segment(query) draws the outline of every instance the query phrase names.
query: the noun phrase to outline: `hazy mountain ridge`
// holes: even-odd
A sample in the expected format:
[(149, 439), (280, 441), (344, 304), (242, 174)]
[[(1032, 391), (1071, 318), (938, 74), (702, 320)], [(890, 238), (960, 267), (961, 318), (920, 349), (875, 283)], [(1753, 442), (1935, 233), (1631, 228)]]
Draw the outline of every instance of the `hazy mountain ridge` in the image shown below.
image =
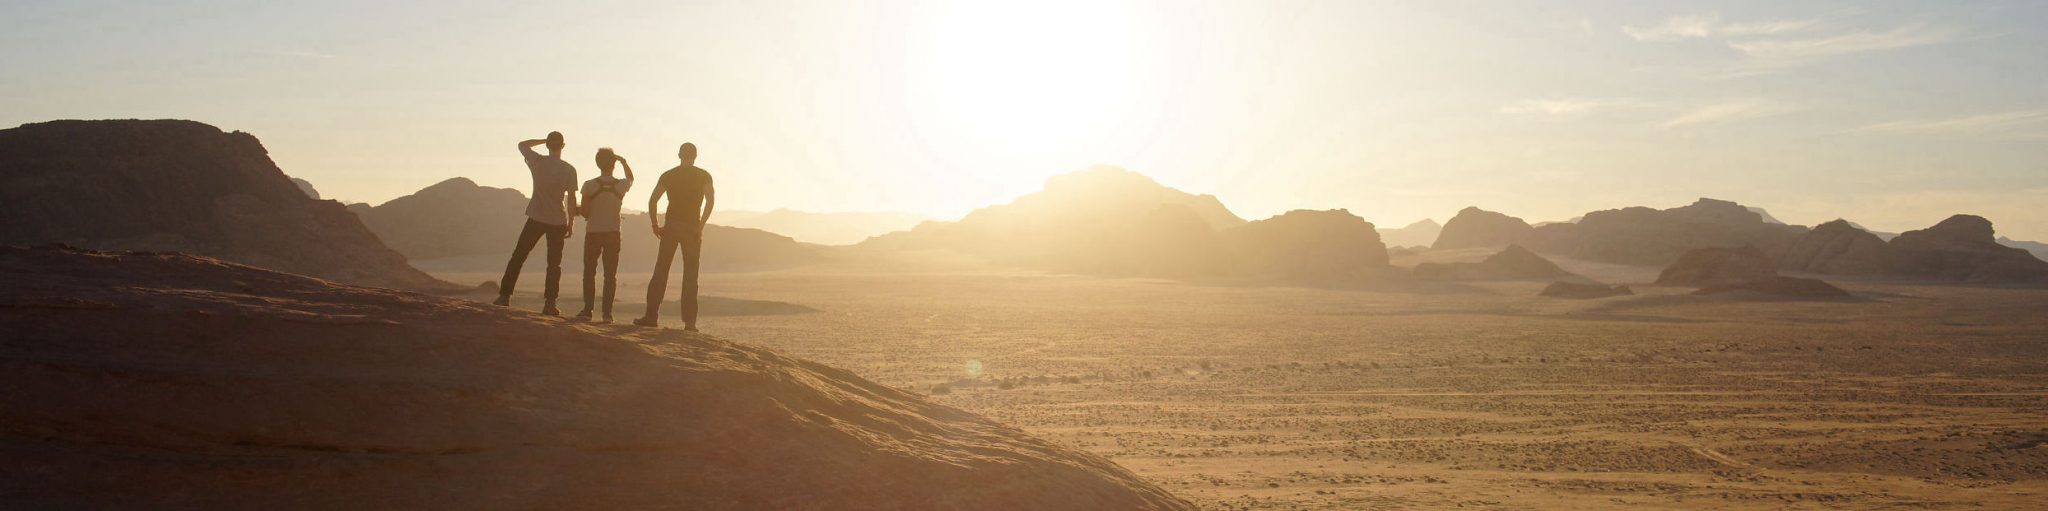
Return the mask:
[(0, 130), (0, 214), (12, 220), (0, 224), (0, 243), (29, 244), (64, 243), (90, 248), (185, 252), (350, 283), (410, 289), (448, 289), (452, 287), (408, 266), (403, 255), (388, 248), (340, 203), (312, 199), (274, 164), (259, 141), (247, 132), (227, 133), (207, 124), (180, 120), (109, 120), (101, 121), (53, 121)]
[(821, 213), (779, 208), (767, 212), (749, 211), (718, 211), (713, 216), (718, 225), (757, 229), (784, 235), (803, 242), (827, 245), (852, 245), (875, 236), (909, 229), (929, 219), (921, 215), (898, 212), (845, 212)]
[[(501, 272), (524, 222), (527, 197), (517, 190), (482, 186), (458, 176), (376, 206), (359, 205), (352, 207), (370, 229), (419, 266), (435, 271)], [(788, 237), (765, 231), (712, 224), (705, 230), (704, 271), (758, 271), (793, 267), (816, 262), (825, 257), (818, 247), (802, 244)], [(620, 272), (650, 271), (655, 260), (655, 241), (645, 212), (627, 212), (621, 222)], [(566, 244), (563, 264), (567, 275), (578, 275), (582, 266), (583, 219), (577, 218), (577, 232)], [(528, 260), (529, 271), (539, 269), (546, 249), (541, 245)]]

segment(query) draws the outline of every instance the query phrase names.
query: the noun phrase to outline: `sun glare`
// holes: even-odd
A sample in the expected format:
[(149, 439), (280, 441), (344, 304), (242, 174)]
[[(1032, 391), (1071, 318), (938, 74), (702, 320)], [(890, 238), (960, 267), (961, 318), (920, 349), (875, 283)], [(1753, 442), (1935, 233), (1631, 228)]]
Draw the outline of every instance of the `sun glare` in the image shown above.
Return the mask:
[(1129, 116), (1142, 64), (1137, 55), (1138, 26), (1126, 7), (1107, 3), (1062, 1), (1034, 3), (965, 3), (953, 6), (934, 29), (931, 83), (935, 97), (928, 98), (935, 130), (979, 153), (980, 158), (1030, 159), (1045, 150), (1080, 151), (1112, 132)]

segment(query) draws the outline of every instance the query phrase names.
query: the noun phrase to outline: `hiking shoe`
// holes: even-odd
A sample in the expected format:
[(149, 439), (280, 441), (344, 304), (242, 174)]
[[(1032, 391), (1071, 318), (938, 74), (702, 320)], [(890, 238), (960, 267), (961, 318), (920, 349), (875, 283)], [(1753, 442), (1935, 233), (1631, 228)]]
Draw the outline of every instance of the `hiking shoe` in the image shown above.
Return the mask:
[(659, 327), (658, 320), (651, 318), (641, 317), (643, 318), (638, 318), (632, 321), (633, 325), (644, 327)]
[(501, 295), (491, 304), (498, 306), (509, 306), (509, 295)]

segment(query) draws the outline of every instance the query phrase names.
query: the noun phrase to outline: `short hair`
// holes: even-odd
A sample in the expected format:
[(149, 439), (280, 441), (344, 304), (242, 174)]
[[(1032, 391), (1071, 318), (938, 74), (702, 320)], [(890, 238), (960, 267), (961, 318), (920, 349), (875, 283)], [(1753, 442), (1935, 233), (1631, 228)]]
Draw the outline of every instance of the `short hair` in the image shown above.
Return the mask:
[(696, 159), (698, 152), (697, 148), (693, 143), (685, 142), (680, 146), (678, 154), (680, 158), (692, 161)]
[(551, 131), (546, 138), (546, 142), (551, 145), (560, 145), (564, 144), (564, 136), (558, 131)]
[(616, 161), (616, 156), (614, 150), (608, 147), (600, 147), (596, 153), (596, 163), (603, 169), (611, 169)]

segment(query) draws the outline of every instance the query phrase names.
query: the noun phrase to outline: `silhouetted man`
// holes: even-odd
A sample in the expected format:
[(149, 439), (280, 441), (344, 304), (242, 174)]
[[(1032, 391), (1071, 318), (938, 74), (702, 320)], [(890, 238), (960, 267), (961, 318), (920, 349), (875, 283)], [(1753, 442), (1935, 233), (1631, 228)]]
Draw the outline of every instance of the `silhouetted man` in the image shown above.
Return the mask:
[[(694, 165), (698, 150), (692, 143), (683, 143), (678, 154), (681, 164), (661, 175), (650, 197), (648, 210), (654, 233), (658, 238), (658, 254), (652, 280), (649, 285), (646, 313), (633, 324), (643, 326), (658, 326), (658, 309), (665, 293), (670, 268), (679, 247), (683, 253), (683, 276), (681, 308), (687, 330), (696, 332), (698, 280), (703, 231), (715, 206), (715, 193), (711, 174)], [(655, 215), (660, 200), (665, 193), (671, 199), (664, 215)]]
[[(600, 148), (595, 159), (603, 175), (584, 182), (582, 189), (581, 211), (586, 219), (586, 236), (584, 240), (582, 286), (584, 306), (575, 319), (587, 321), (592, 318), (596, 271), (601, 261), (603, 268), (602, 320), (607, 324), (613, 321), (612, 312), (616, 286), (615, 278), (620, 248), (620, 219), (623, 196), (634, 182), (634, 175), (627, 160), (617, 156), (611, 148)], [(614, 164), (623, 168), (626, 177), (622, 180), (612, 176)]]
[[(556, 305), (564, 240), (572, 235), (571, 216), (576, 207), (576, 172), (572, 166), (559, 157), (564, 145), (563, 136), (558, 132), (550, 132), (544, 140), (528, 140), (520, 143), (518, 147), (533, 180), (533, 192), (526, 213), (528, 219), (520, 234), (500, 284), (500, 296), (494, 303), (501, 306), (508, 305), (525, 261), (536, 242), (545, 236), (548, 249), (543, 314), (559, 315)], [(535, 153), (532, 148), (545, 143), (548, 152), (545, 156)]]

